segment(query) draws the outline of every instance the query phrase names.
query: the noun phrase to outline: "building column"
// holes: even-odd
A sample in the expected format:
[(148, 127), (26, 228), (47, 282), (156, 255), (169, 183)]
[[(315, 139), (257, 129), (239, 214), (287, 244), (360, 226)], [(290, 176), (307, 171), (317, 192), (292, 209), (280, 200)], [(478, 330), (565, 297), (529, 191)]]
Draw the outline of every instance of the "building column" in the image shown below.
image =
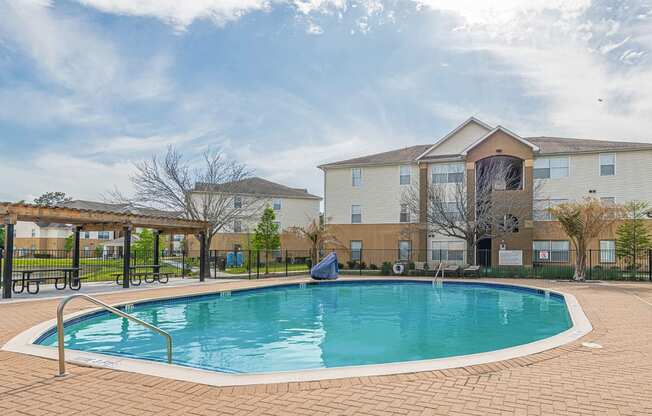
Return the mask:
[(123, 247), (123, 288), (130, 288), (130, 278), (131, 242), (131, 237), (132, 229), (131, 225), (126, 225), (128, 226), (123, 227), (123, 236), (124, 240)]
[(8, 217), (5, 221), (4, 261), (2, 277), (3, 285), (2, 297), (5, 299), (11, 298), (12, 294), (13, 259), (14, 245), (14, 237), (15, 221)]
[[(72, 268), (79, 268), (80, 264), (80, 238), (81, 226), (75, 226), (74, 229), (73, 243), (72, 264)], [(73, 275), (76, 279), (79, 278), (79, 271), (74, 271)]]
[(428, 226), (427, 221), (428, 199), (428, 186), (429, 182), (428, 173), (428, 164), (419, 164), (419, 213), (418, 242), (418, 261), (428, 261)]

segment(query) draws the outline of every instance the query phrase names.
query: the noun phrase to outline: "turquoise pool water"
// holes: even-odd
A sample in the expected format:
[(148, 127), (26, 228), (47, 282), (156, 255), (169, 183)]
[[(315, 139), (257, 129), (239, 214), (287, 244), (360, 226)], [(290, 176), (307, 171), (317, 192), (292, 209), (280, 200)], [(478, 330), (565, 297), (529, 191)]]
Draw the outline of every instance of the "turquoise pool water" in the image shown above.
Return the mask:
[[(130, 313), (171, 333), (174, 341), (173, 360), (176, 364), (212, 370), (241, 373), (307, 369), (420, 360), (484, 352), (527, 343), (549, 337), (570, 328), (572, 324), (563, 297), (553, 294), (548, 296), (538, 291), (502, 285), (454, 282), (436, 286), (429, 282), (399, 281), (356, 281), (283, 286), (231, 293), (227, 296), (216, 294), (137, 304)], [(133, 322), (102, 312), (66, 324), (66, 348), (159, 361), (165, 361), (166, 354), (164, 338)], [(42, 336), (36, 343), (56, 346), (56, 330)]]

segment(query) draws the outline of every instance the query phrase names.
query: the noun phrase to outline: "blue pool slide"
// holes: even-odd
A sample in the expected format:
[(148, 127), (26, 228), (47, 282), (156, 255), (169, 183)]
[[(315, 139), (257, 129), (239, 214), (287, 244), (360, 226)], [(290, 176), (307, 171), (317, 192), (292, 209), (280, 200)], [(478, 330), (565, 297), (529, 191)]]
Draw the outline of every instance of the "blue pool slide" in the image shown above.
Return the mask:
[(320, 280), (332, 280), (337, 279), (339, 271), (337, 256), (335, 252), (328, 255), (317, 264), (310, 269), (310, 274), (313, 279)]

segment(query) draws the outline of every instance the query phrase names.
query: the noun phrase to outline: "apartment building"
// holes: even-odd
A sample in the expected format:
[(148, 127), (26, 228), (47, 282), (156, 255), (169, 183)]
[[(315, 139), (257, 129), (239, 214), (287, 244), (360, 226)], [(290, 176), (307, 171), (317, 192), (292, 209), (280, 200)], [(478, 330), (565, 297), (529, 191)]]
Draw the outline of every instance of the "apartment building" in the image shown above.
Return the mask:
[[(470, 198), (474, 197), (477, 173), (486, 162), (499, 158), (510, 161), (519, 174), (514, 189), (504, 189), (498, 198), (523, 199), (525, 208), (517, 229), (507, 235), (480, 240), (478, 250), (491, 251), (492, 257), (482, 260), (486, 264), (500, 264), (500, 252), (507, 254), (522, 254), (522, 264), (532, 264), (532, 253), (555, 253), (561, 257), (571, 249), (568, 238), (546, 210), (550, 206), (588, 196), (599, 198), (606, 203), (625, 203), (632, 200), (641, 200), (652, 203), (652, 143), (593, 140), (553, 137), (523, 137), (501, 126), (492, 126), (472, 116), (436, 142), (325, 164), (318, 167), (324, 172), (324, 217), (340, 241), (349, 247), (353, 260), (363, 250), (394, 249), (402, 256), (417, 252), (420, 260), (469, 263), (465, 240), (446, 236), (428, 229), (423, 202), (418, 215), (411, 214), (402, 202), (404, 193), (411, 187), (417, 188), (419, 197), (425, 201), (431, 183), (465, 183)], [(605, 263), (613, 256), (615, 235), (613, 229), (605, 230), (590, 249), (603, 249)]]
[[(224, 250), (245, 249), (250, 245), (249, 240), (266, 206), (274, 210), (276, 223), (278, 224), (281, 236), (281, 248), (289, 250), (309, 250), (309, 245), (304, 241), (297, 239), (295, 235), (288, 230), (292, 227), (303, 227), (313, 220), (319, 218), (321, 197), (311, 194), (304, 188), (293, 188), (258, 177), (253, 177), (231, 183), (220, 185), (219, 189), (205, 184), (196, 184), (195, 189), (195, 198), (202, 198), (204, 194), (209, 193), (222, 192), (228, 196), (223, 199), (225, 203), (232, 204), (235, 209), (243, 208), (242, 216), (235, 218), (224, 227), (212, 240), (210, 250)], [(193, 238), (189, 240), (189, 250), (198, 250), (199, 245), (197, 240)]]

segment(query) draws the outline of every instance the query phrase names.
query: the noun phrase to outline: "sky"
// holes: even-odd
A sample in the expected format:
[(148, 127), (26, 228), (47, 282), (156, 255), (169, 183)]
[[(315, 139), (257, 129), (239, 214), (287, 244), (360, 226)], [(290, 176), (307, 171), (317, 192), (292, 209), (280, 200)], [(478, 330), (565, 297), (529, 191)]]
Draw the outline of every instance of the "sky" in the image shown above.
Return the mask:
[(135, 163), (174, 146), (193, 164), (206, 149), (218, 150), (246, 165), (258, 176), (323, 195), (323, 175), (316, 165), (417, 144), (433, 143), (471, 115), (524, 136), (538, 135), (652, 142), (652, 1), (510, 0), (479, 2), (472, 0), (197, 0), (0, 0), (0, 201), (30, 200), (47, 191), (62, 191), (75, 198), (96, 200), (115, 187), (128, 194)]

